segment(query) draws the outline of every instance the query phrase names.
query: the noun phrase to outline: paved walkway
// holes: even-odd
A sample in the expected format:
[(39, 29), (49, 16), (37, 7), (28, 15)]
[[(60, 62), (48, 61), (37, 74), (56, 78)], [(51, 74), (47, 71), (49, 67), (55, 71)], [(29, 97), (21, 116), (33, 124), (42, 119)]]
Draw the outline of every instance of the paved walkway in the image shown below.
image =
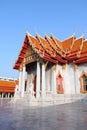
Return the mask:
[(11, 104), (3, 105), (0, 106), (0, 130), (87, 130), (87, 103), (71, 103), (73, 104), (59, 105), (55, 106), (41, 107), (32, 107), (20, 105)]

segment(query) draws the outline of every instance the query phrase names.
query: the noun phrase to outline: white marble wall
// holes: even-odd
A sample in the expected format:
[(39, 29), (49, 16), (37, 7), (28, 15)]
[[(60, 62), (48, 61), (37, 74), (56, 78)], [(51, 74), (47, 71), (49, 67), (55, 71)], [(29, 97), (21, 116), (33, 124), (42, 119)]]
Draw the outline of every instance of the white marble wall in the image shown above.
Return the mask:
[(82, 64), (78, 65), (78, 69), (76, 71), (77, 76), (76, 79), (76, 92), (79, 93), (80, 93), (81, 84), (80, 83), (80, 78), (83, 73), (83, 72), (87, 73), (87, 63)]
[(64, 68), (63, 70), (61, 65), (57, 65), (57, 67), (56, 74), (60, 73), (63, 78), (63, 82), (64, 94), (75, 94), (76, 92), (76, 88), (75, 81), (76, 83), (75, 79), (75, 75), (74, 66), (73, 64), (66, 64), (65, 70)]
[(50, 91), (50, 69), (47, 69), (46, 72), (46, 81), (45, 79), (46, 83), (46, 91)]
[(53, 67), (49, 67), (51, 68), (47, 67), (45, 75), (46, 75), (45, 79), (46, 77), (45, 81), (46, 79), (46, 91), (52, 91), (53, 89), (53, 81), (54, 83), (53, 76)]

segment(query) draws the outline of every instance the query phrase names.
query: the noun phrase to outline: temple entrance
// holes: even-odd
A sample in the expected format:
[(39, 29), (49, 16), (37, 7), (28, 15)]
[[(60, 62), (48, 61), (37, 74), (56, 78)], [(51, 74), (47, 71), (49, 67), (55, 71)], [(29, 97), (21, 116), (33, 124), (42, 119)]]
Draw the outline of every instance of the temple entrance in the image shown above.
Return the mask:
[(82, 73), (84, 74), (80, 77), (81, 87), (81, 92), (83, 93), (87, 93), (87, 73)]
[(62, 82), (63, 78), (62, 78), (61, 74), (58, 74), (56, 78), (57, 91), (58, 94), (63, 94), (64, 92)]

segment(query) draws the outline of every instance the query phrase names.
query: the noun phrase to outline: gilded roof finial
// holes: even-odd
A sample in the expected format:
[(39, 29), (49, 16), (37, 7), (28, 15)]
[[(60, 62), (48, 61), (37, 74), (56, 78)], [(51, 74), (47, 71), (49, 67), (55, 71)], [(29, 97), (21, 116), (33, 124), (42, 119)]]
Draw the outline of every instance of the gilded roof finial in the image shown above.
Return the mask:
[(74, 31), (73, 36), (73, 38), (77, 39), (76, 38), (76, 33)]
[(53, 35), (54, 34), (50, 33), (50, 37), (53, 37)]
[(39, 35), (36, 31), (36, 37), (40, 36)]
[(44, 32), (44, 38), (48, 37), (47, 36), (46, 32), (45, 34)]
[(85, 36), (83, 32), (82, 37), (85, 41)]

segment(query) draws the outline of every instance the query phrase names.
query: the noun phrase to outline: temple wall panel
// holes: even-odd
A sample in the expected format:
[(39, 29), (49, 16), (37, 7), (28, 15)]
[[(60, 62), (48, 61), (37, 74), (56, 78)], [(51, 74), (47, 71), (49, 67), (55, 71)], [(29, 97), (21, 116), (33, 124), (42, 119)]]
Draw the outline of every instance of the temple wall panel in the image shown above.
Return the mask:
[(75, 94), (76, 89), (75, 88), (75, 77), (74, 68), (73, 64), (66, 64), (66, 67), (63, 71), (63, 79), (64, 93), (67, 94)]
[(47, 66), (46, 71), (46, 90), (48, 91), (52, 91), (53, 89), (53, 83), (54, 85), (53, 76), (53, 66)]

